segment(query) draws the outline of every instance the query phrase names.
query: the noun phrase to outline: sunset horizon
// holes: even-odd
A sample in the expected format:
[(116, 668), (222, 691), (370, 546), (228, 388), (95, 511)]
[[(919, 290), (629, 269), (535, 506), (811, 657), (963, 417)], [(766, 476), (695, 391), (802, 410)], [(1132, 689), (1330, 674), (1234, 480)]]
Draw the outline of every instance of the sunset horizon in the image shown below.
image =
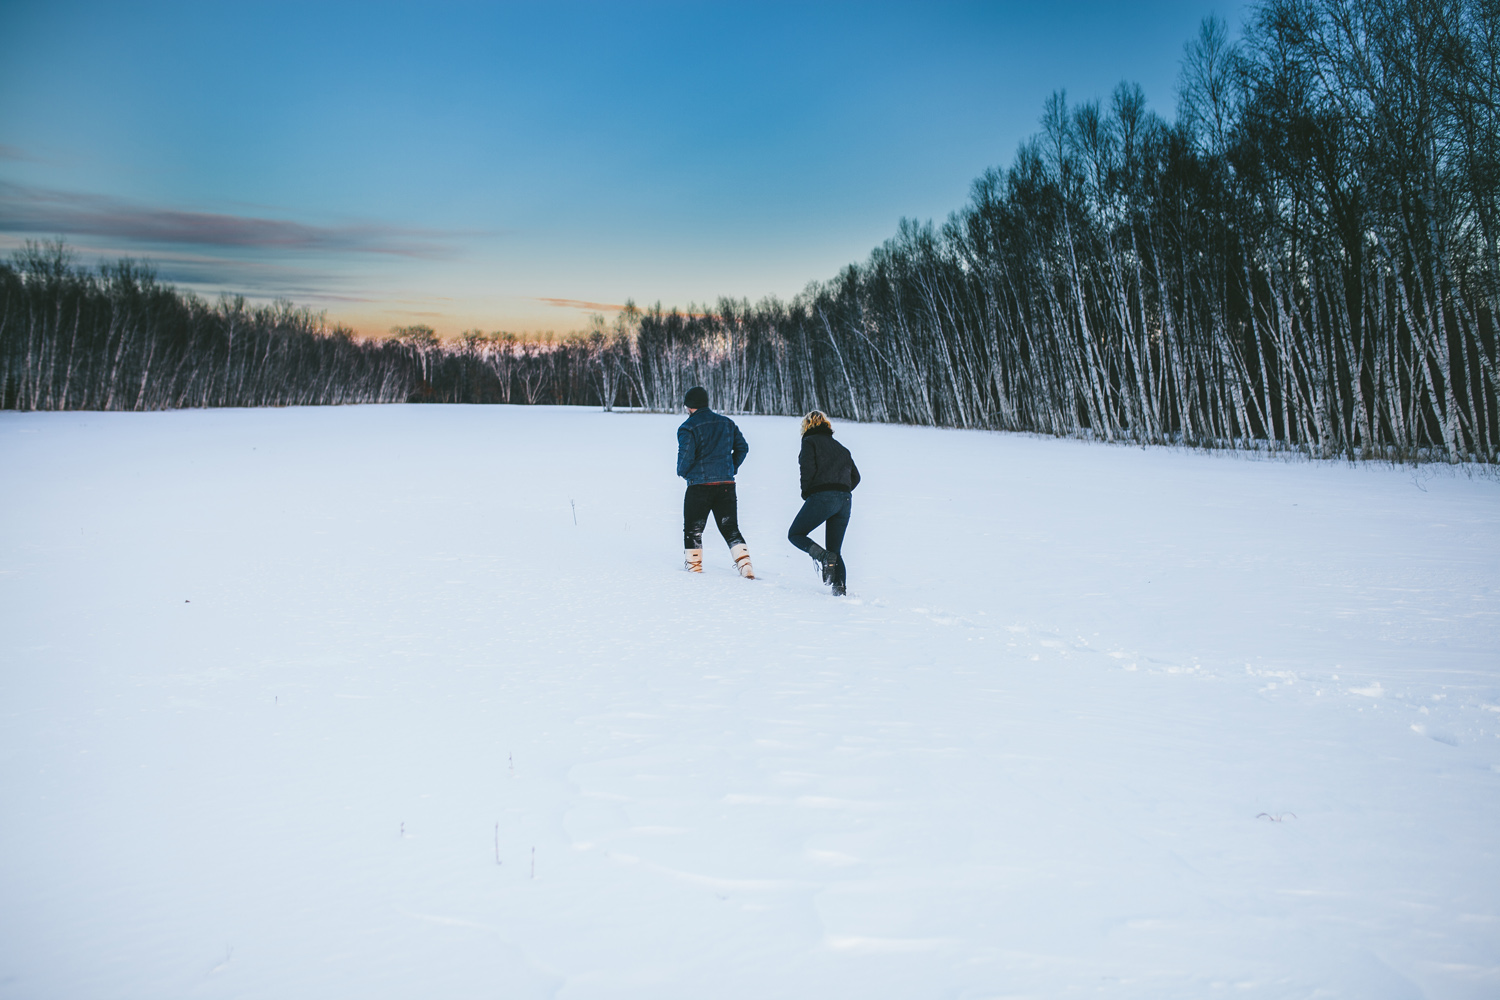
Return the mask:
[(0, 16), (0, 88), (15, 98), (0, 108), (0, 253), (60, 237), (86, 266), (127, 257), (151, 263), (161, 280), (210, 300), (224, 293), (263, 303), (285, 298), (371, 338), (423, 323), (448, 340), (467, 330), (566, 335), (631, 301), (685, 310), (727, 299), (787, 299), (869, 256), (907, 218), (939, 222), (964, 205), (972, 182), (988, 167), (1004, 167), (1035, 131), (1046, 95), (1063, 89), (1075, 100), (1105, 99), (1120, 81), (1140, 82), (1153, 108), (1170, 118), (1182, 47), (1207, 15), (1238, 24), (1242, 4), (1170, 2), (1127, 12), (1099, 2), (1025, 13), (979, 5), (760, 7), (753, 11), (703, 10), (686, 5), (446, 6), (432, 17), (341, 4), (206, 9), (168, 2), (124, 11), (102, 4), (16, 5)]

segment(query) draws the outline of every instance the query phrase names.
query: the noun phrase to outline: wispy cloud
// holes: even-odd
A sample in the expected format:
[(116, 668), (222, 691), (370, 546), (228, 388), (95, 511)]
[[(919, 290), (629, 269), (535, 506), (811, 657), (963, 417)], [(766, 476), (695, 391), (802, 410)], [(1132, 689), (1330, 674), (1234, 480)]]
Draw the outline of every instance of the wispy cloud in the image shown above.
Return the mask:
[[(386, 301), (390, 297), (360, 281), (358, 273), (324, 267), (312, 262), (233, 258), (191, 249), (161, 248), (136, 259), (149, 266), (161, 281), (210, 296), (221, 293), (240, 294), (259, 300), (286, 298), (305, 304), (363, 304)], [(69, 241), (69, 249), (75, 252), (79, 261), (104, 263), (122, 257), (121, 247), (109, 241), (85, 238)], [(21, 247), (24, 237), (0, 232), (0, 258)]]
[(16, 146), (0, 143), (0, 160), (23, 162), (44, 162), (39, 158)]
[(608, 304), (568, 298), (542, 297), (536, 297), (536, 300), (555, 307), (597, 311), (619, 311), (624, 309), (624, 304)]
[(319, 226), (287, 220), (218, 213), (193, 212), (143, 206), (108, 196), (68, 192), (0, 182), (0, 231), (48, 236), (82, 234), (151, 244), (246, 249), (380, 254), (413, 257), (439, 257), (448, 253), (447, 243), (457, 234), (370, 224)]

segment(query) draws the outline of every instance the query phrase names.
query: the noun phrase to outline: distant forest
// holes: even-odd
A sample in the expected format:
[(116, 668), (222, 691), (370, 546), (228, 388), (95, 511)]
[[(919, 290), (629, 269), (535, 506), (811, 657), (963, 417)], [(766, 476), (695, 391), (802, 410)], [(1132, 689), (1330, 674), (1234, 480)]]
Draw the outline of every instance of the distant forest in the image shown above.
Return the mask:
[(1185, 47), (1174, 123), (1149, 112), (1139, 86), (1121, 83), (1109, 101), (1072, 104), (1056, 93), (1010, 169), (992, 169), (974, 182), (970, 202), (939, 227), (908, 221), (865, 261), (787, 301), (725, 301), (684, 311), (628, 308), (611, 322), (557, 341), (475, 332), (441, 343), (426, 326), (398, 329), (390, 340), (364, 341), (288, 305), (252, 309), (236, 298), (210, 305), (157, 283), (148, 270), (128, 262), (87, 272), (59, 244), (31, 246), (0, 267), (0, 389), (6, 409), (118, 409), (406, 401), (548, 403), (676, 409), (687, 386), (706, 385), (719, 410), (794, 415), (815, 407), (856, 420), (1031, 431), (1116, 441), (1298, 450), (1320, 456), (1500, 462), (1496, 321), (1500, 308), (1500, 0), (1264, 0), (1253, 8), (1237, 43), (1214, 18)]

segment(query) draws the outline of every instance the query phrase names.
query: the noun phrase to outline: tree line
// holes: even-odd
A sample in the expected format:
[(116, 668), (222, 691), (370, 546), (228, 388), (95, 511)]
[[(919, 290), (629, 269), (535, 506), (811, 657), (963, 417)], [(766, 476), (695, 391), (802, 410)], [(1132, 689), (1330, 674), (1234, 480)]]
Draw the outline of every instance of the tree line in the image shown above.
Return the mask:
[(868, 259), (787, 304), (722, 302), (706, 316), (647, 314), (633, 342), (619, 344), (617, 364), (650, 406), (670, 407), (684, 384), (703, 382), (733, 409), (787, 413), (816, 406), (854, 419), (1037, 431), (1148, 443), (1294, 448), (1322, 455), (1498, 461), (1496, 318), (1500, 295), (1500, 4), (1493, 0), (1267, 0), (1254, 8), (1238, 45), (1213, 18), (1185, 48), (1177, 120), (1169, 124), (1148, 110), (1139, 87), (1121, 84), (1107, 103), (1049, 99), (1036, 134), (1008, 170), (990, 170), (974, 183), (970, 203), (939, 227), (908, 222)]
[[(1139, 87), (1122, 83), (1107, 102), (1048, 99), (1037, 132), (1007, 169), (991, 169), (974, 182), (969, 203), (939, 226), (908, 221), (868, 258), (790, 300), (724, 301), (683, 311), (633, 307), (573, 337), (543, 340), (473, 331), (444, 344), (426, 327), (401, 328), (390, 341), (364, 343), (285, 306), (252, 311), (237, 300), (204, 305), (154, 285), (128, 264), (91, 275), (47, 264), (39, 252), (0, 271), (0, 377), (5, 406), (31, 408), (379, 401), (558, 403), (676, 409), (686, 388), (699, 383), (729, 412), (792, 414), (815, 408), (856, 420), (1034, 431), (1120, 441), (1302, 450), (1320, 456), (1500, 461), (1496, 319), (1500, 296), (1500, 0), (1261, 0), (1237, 40), (1214, 18), (1185, 46), (1175, 121), (1151, 112)], [(71, 283), (93, 289), (81, 322), (50, 289)], [(154, 348), (122, 331), (146, 322), (146, 301), (158, 302)]]
[(148, 410), (192, 407), (313, 405), (414, 402), (485, 403), (599, 403), (613, 384), (613, 369), (603, 362), (607, 345), (633, 335), (629, 310), (615, 326), (558, 339), (469, 331), (453, 342), (444, 342), (425, 324), (394, 328), (389, 338), (361, 339), (348, 327), (327, 324), (324, 315), (283, 302), (253, 307), (242, 297), (226, 296), (211, 304), (158, 281), (150, 266), (128, 259), (89, 270), (60, 240), (43, 244), (31, 242), (0, 264), (0, 408), (27, 410)]
[(212, 305), (158, 282), (149, 267), (127, 260), (90, 270), (79, 266), (70, 251), (60, 243), (30, 244), (0, 265), (0, 405), (9, 410), (146, 410), (189, 407), (305, 405), (404, 401), (411, 393), (411, 352), (403, 344), (359, 341), (348, 328), (327, 326), (320, 315), (283, 303), (251, 308), (243, 298), (224, 298)]

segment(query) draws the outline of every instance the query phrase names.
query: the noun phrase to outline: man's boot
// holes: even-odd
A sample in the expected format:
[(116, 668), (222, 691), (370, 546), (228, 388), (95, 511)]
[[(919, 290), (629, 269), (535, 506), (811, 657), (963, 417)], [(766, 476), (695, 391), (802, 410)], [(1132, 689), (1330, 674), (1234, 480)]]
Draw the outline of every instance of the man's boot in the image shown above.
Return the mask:
[(685, 570), (696, 573), (702, 573), (702, 548), (685, 549)]
[(747, 579), (755, 579), (747, 547), (743, 542), (730, 547), (730, 553), (741, 576)]

